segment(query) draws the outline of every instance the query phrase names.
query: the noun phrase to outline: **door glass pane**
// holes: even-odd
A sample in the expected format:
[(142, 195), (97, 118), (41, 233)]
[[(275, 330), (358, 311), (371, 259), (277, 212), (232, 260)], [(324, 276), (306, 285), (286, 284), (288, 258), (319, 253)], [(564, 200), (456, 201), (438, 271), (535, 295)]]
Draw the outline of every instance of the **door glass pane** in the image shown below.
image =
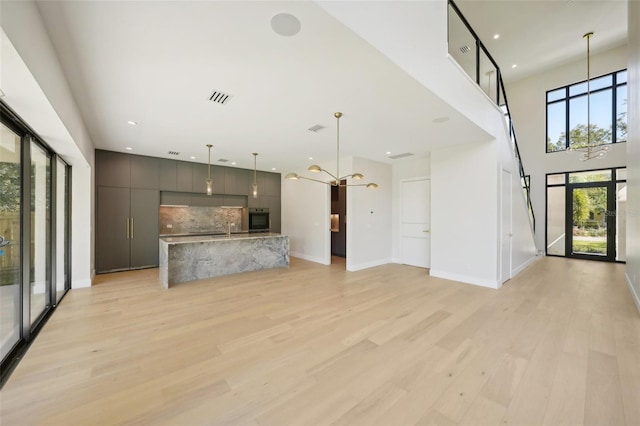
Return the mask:
[(573, 204), (572, 209), (573, 215), (572, 222), (572, 253), (607, 256), (607, 188), (603, 186), (587, 188), (573, 188)]
[(618, 183), (616, 186), (616, 261), (626, 261), (626, 233), (627, 193), (627, 183)]
[(565, 210), (566, 198), (564, 185), (557, 187), (547, 187), (547, 254), (554, 255), (565, 256)]
[(47, 290), (49, 289), (50, 273), (50, 249), (50, 209), (51, 205), (50, 188), (50, 169), (51, 159), (48, 153), (37, 144), (32, 141), (31, 146), (31, 228), (32, 232), (31, 241), (31, 275), (30, 279), (31, 301), (30, 300), (31, 310), (30, 316), (32, 325), (47, 308), (48, 304)]
[(21, 151), (20, 137), (4, 125), (0, 125), (1, 136), (0, 141), (0, 344), (0, 359), (3, 359), (20, 338), (20, 303), (21, 299), (20, 284), (20, 259), (21, 251), (20, 236), (21, 232), (20, 223), (21, 183), (20, 171)]
[(56, 253), (56, 301), (59, 301), (64, 293), (68, 279), (66, 265), (68, 264), (67, 257), (67, 207), (68, 202), (67, 181), (67, 168), (63, 161), (57, 158), (56, 175), (57, 173), (56, 186)]
[(625, 180), (626, 182), (627, 178), (627, 173), (626, 168), (619, 168), (621, 169), (616, 169), (616, 180), (618, 181)]
[(561, 184), (565, 184), (566, 175), (563, 172), (562, 174), (548, 175), (547, 176), (547, 183), (548, 185)]

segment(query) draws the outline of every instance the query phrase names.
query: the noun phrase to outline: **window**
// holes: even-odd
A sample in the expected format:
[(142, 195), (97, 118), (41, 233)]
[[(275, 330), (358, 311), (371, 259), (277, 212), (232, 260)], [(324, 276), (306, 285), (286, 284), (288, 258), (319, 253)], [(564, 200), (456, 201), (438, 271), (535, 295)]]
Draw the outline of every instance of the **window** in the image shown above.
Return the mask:
[(588, 96), (586, 81), (551, 90), (546, 93), (546, 152), (564, 151), (570, 148), (577, 148), (584, 147), (587, 143), (587, 123), (589, 123), (589, 140), (591, 144), (605, 144), (626, 142), (627, 134), (627, 71), (623, 70), (591, 79)]

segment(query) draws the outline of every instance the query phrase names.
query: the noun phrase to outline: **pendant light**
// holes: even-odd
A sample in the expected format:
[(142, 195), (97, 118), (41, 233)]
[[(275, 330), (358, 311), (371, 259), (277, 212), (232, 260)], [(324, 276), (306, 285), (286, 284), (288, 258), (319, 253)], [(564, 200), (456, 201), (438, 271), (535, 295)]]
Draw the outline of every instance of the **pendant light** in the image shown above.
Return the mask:
[(208, 177), (206, 181), (206, 194), (208, 195), (212, 195), (213, 193), (213, 182), (211, 178), (211, 150), (212, 146), (211, 144), (207, 144), (208, 151)]
[(253, 198), (257, 198), (258, 194), (257, 177), (257, 168), (256, 170), (257, 163), (257, 159), (258, 153), (251, 153), (254, 157), (254, 182), (252, 186), (253, 191), (252, 194)]
[(355, 173), (339, 177), (340, 139), (340, 118), (344, 115), (340, 112), (335, 112), (334, 115), (337, 121), (337, 134), (336, 143), (337, 147), (336, 152), (336, 173), (335, 175), (318, 165), (312, 165), (308, 167), (308, 171), (315, 173), (324, 172), (330, 176), (332, 180), (328, 182), (298, 175), (297, 173), (291, 172), (286, 175), (285, 179), (293, 180), (304, 179), (326, 184), (333, 186), (345, 187), (346, 186), (366, 186), (367, 188), (374, 189), (378, 188), (377, 183), (350, 184), (350, 183), (343, 184), (342, 181), (350, 178), (354, 180), (363, 180), (364, 176), (360, 173)]

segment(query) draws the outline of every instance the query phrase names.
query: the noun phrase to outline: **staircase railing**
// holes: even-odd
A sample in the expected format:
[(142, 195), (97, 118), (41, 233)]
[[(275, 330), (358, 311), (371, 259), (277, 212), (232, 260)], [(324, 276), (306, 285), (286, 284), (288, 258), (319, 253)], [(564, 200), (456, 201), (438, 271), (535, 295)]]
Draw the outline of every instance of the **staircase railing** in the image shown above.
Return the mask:
[(519, 149), (500, 68), (453, 0), (448, 0), (448, 37), (449, 53), (465, 71), (496, 104), (504, 111), (514, 155), (519, 165), (519, 172), (532, 225), (535, 232), (535, 218), (530, 195), (530, 184), (527, 179)]

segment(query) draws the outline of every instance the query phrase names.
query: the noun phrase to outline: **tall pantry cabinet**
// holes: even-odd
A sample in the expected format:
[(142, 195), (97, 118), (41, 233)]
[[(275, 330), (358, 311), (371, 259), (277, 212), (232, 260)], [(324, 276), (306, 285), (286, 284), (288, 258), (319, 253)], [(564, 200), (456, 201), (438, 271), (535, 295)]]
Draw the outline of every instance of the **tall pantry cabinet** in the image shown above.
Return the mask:
[(158, 243), (159, 231), (158, 227), (160, 196), (159, 188), (160, 164), (157, 158), (130, 155), (114, 152), (96, 150), (96, 273), (158, 266)]

